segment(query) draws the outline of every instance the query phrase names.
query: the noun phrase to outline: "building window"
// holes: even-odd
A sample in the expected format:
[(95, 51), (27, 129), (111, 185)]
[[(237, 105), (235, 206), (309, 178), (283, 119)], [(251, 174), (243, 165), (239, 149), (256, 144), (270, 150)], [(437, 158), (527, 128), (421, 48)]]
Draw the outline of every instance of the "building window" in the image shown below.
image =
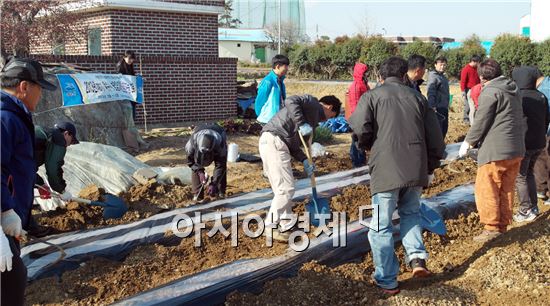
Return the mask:
[(65, 48), (65, 44), (63, 43), (59, 43), (61, 44), (56, 44), (56, 45), (52, 47), (52, 54), (55, 55), (65, 55), (66, 53)]
[(92, 28), (88, 30), (88, 55), (101, 55), (101, 28)]
[(52, 43), (52, 47), (51, 51), (53, 55), (65, 55), (66, 53), (66, 48), (64, 40), (61, 38), (57, 39), (55, 39), (53, 45)]

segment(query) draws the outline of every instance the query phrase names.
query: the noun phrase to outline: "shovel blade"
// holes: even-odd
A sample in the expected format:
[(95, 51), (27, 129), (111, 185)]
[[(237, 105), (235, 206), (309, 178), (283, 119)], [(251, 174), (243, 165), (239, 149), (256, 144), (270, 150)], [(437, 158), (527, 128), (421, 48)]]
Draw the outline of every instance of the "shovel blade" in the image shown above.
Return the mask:
[(92, 205), (99, 206), (103, 207), (103, 217), (105, 220), (110, 219), (116, 219), (120, 218), (128, 211), (128, 207), (126, 203), (120, 198), (111, 194), (105, 194), (105, 201), (103, 202), (97, 201), (93, 201), (89, 204)]
[[(319, 227), (322, 219), (319, 215), (326, 215), (324, 214), (330, 215), (331, 213), (329, 204), (328, 199), (312, 197), (310, 201), (306, 205), (306, 210), (309, 215), (311, 224), (316, 227)], [(326, 224), (321, 224), (324, 225)]]

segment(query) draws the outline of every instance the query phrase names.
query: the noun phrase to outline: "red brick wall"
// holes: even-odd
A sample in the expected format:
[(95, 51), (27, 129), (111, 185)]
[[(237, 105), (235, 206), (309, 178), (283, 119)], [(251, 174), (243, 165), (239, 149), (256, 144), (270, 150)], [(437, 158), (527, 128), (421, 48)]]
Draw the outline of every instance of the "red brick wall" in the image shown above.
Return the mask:
[[(102, 55), (122, 55), (126, 49), (135, 50), (138, 54), (151, 55), (201, 56), (218, 56), (218, 19), (217, 15), (125, 10), (108, 10), (98, 12), (88, 13), (86, 18), (82, 20), (84, 34), (88, 28), (101, 27)], [(87, 38), (86, 34), (78, 40), (66, 42), (66, 55), (88, 55)], [(32, 47), (31, 53), (38, 54), (46, 54), (51, 53), (52, 43), (45, 41)]]
[[(81, 30), (65, 43), (65, 48), (66, 54), (75, 55), (88, 55), (88, 43), (87, 30), (91, 28), (101, 28), (102, 46), (102, 54), (107, 55), (111, 55), (112, 46), (111, 17), (109, 12), (103, 11), (87, 13), (80, 21), (83, 25)], [(43, 39), (41, 42), (31, 46), (31, 53), (36, 54), (50, 54), (52, 51), (52, 42)]]
[[(236, 116), (236, 58), (197, 57), (153, 56), (142, 57), (143, 75), (145, 79), (144, 94), (148, 123), (160, 123), (189, 122), (215, 120)], [(76, 64), (102, 72), (115, 73), (115, 65), (119, 58), (115, 56), (68, 56), (34, 55), (33, 57), (43, 62), (63, 62)], [(137, 123), (143, 123), (143, 107), (138, 107)], [(139, 62), (135, 68), (139, 72)]]
[(134, 50), (138, 53), (150, 55), (205, 56), (218, 56), (218, 19), (217, 15), (158, 12), (134, 11), (126, 11), (118, 10), (110, 12), (112, 32), (112, 47), (109, 55), (116, 55), (121, 54), (128, 49)]

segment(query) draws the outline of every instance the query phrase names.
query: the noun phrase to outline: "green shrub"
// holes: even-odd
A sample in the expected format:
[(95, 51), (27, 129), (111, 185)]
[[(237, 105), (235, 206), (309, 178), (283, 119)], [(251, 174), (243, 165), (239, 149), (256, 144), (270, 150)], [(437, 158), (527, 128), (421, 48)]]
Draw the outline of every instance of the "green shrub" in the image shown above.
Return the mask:
[(330, 142), (333, 138), (333, 135), (331, 129), (326, 127), (317, 127), (314, 132), (313, 142), (317, 142), (321, 144), (326, 144)]
[(397, 46), (393, 43), (386, 40), (381, 36), (370, 36), (364, 41), (361, 51), (361, 56), (360, 60), (369, 66), (370, 79), (375, 79), (378, 73), (378, 70), (383, 61), (392, 56), (397, 54)]
[(434, 44), (420, 41), (421, 40), (417, 40), (412, 43), (406, 45), (399, 49), (399, 53), (404, 59), (408, 59), (410, 55), (416, 54), (424, 56), (426, 59), (426, 67), (431, 68), (438, 54), (438, 50)]
[(547, 76), (550, 75), (550, 39), (548, 39), (536, 45), (537, 60), (538, 66), (542, 73)]
[(442, 53), (447, 59), (447, 75), (453, 78), (460, 79), (460, 75), (461, 71), (464, 66), (469, 60), (465, 55), (464, 49), (461, 47), (447, 50)]
[(474, 34), (467, 38), (463, 42), (463, 46), (459, 48), (456, 48), (443, 51), (441, 54), (445, 56), (448, 60), (447, 67), (447, 75), (453, 78), (460, 79), (460, 74), (462, 69), (470, 60), (473, 55), (478, 55), (483, 58), (486, 54), (486, 50), (482, 47), (480, 39)]
[(465, 65), (470, 60), (473, 55), (477, 55), (482, 57), (482, 58), (486, 56), (486, 51), (481, 44), (481, 41), (477, 35), (473, 34), (467, 38), (463, 41), (463, 50), (465, 63), (464, 61), (463, 65)]
[(535, 45), (531, 42), (529, 38), (517, 35), (507, 34), (502, 34), (495, 39), (495, 42), (491, 50), (491, 58), (500, 63), (504, 76), (510, 76), (512, 71), (515, 66), (526, 65), (534, 65), (537, 60), (537, 53), (535, 49)]

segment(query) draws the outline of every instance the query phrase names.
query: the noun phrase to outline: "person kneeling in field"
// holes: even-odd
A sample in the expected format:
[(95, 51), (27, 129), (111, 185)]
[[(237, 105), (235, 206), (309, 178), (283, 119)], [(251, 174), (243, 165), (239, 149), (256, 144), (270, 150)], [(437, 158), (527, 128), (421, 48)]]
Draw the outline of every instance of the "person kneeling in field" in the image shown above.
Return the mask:
[[(292, 225), (290, 217), (292, 213), (292, 200), (295, 191), (291, 160), (292, 158), (303, 163), (305, 171), (310, 178), (315, 169), (314, 165), (309, 163), (301, 147), (301, 142), (298, 132), (304, 137), (313, 137), (314, 128), (321, 122), (337, 116), (340, 112), (341, 102), (334, 96), (325, 96), (318, 101), (315, 97), (308, 95), (292, 96), (286, 99), (285, 103), (286, 107), (277, 113), (263, 128), (259, 141), (259, 151), (263, 164), (263, 168), (268, 177), (274, 195), (265, 224), (266, 230), (266, 235), (271, 235), (274, 240), (287, 242), (290, 235), (289, 231)], [(273, 226), (273, 231), (266, 229)]]
[[(186, 144), (185, 149), (187, 154), (188, 164), (192, 171), (192, 191), (194, 195), (193, 201), (201, 203), (204, 199), (205, 190), (210, 197), (224, 198), (227, 184), (227, 147), (226, 134), (223, 128), (216, 124), (205, 125), (205, 124), (200, 126), (196, 127), (191, 137)], [(211, 183), (208, 185), (208, 178), (205, 172), (205, 167), (209, 166), (212, 162), (216, 163)]]
[(440, 160), (444, 157), (445, 145), (435, 112), (428, 105), (428, 101), (417, 91), (404, 84), (407, 71), (407, 62), (399, 57), (391, 57), (381, 64), (380, 73), (384, 84), (363, 95), (354, 114), (350, 117), (350, 124), (360, 150), (370, 150), (369, 169), (371, 176), (370, 188), (372, 195), (373, 214), (368, 237), (372, 251), (375, 270), (373, 277), (376, 284), (387, 294), (395, 294), (399, 292), (397, 277), (399, 270), (399, 261), (395, 255), (392, 216), (397, 208), (400, 218), (400, 232), (406, 255), (406, 262), (413, 270), (413, 277), (424, 277), (432, 274), (427, 270), (425, 261), (428, 257), (422, 238), (420, 207), (420, 198), (423, 187), (427, 187), (433, 179), (433, 172), (440, 164)]
[(524, 114), (517, 84), (503, 75), (499, 64), (494, 59), (489, 59), (482, 62), (479, 67), (479, 75), (485, 84), (479, 98), (479, 107), (476, 113), (475, 120), (459, 150), (459, 158), (467, 155), (469, 149), (480, 144), (477, 161), (478, 167), (475, 185), (475, 200), (481, 223), (485, 224), (485, 230), (479, 235), (474, 237), (474, 241), (483, 242), (488, 241), (507, 231), (507, 226), (512, 222), (512, 210), (514, 198), (514, 189), (521, 162), (525, 153), (525, 133)]

